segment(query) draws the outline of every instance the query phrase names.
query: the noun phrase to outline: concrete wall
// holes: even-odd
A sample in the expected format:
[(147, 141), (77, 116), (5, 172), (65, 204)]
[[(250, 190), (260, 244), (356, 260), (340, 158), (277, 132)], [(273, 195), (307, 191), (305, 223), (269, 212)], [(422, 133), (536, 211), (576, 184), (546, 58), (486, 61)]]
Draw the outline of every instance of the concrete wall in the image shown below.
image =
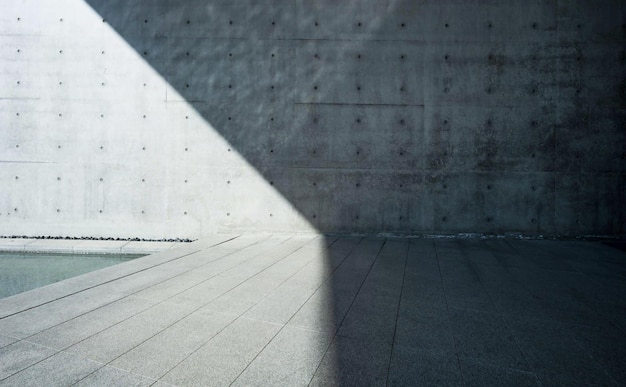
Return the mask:
[(90, 0), (36, 1), (2, 0), (0, 31), (0, 234), (149, 237), (195, 237), (212, 232), (297, 231), (452, 234), (461, 232), (560, 235), (624, 234), (626, 226), (626, 26), (626, 8), (622, 1), (449, 1), (165, 0)]

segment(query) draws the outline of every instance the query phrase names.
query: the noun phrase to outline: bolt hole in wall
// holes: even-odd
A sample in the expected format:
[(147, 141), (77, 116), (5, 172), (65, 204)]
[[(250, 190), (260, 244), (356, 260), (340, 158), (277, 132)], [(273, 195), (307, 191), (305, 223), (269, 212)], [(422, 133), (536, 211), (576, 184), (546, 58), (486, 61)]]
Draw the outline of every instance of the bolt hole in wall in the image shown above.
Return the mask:
[[(250, 10), (219, 0), (207, 15), (197, 2), (161, 2), (153, 9), (149, 0), (113, 6), (102, 0), (79, 1), (73, 9), (40, 9), (26, 1), (6, 0), (16, 4), (3, 20), (13, 42), (6, 47), (8, 77), (0, 91), (12, 131), (0, 132), (11, 160), (20, 162), (20, 169), (0, 183), (12, 192), (0, 198), (1, 206), (21, 208), (6, 229), (42, 224), (36, 215), (50, 216), (48, 228), (89, 226), (93, 233), (117, 232), (118, 224), (129, 224), (125, 232), (146, 232), (149, 237), (197, 236), (215, 231), (312, 230), (347, 232), (454, 233), (458, 232), (549, 231), (575, 224), (576, 206), (599, 202), (603, 213), (625, 213), (618, 200), (584, 197), (567, 188), (587, 181), (609, 197), (620, 187), (624, 170), (621, 101), (613, 84), (623, 85), (623, 71), (598, 62), (605, 47), (616, 48), (614, 58), (623, 65), (623, 18), (606, 18), (596, 28), (592, 16), (577, 14), (581, 1), (566, 2), (557, 9), (535, 2), (526, 6), (467, 0), (467, 18), (445, 5), (399, 0), (380, 7), (377, 1), (327, 3), (300, 2), (277, 13), (280, 1), (250, 2)], [(34, 184), (59, 177), (53, 187), (56, 200), (35, 209), (19, 199), (23, 191), (44, 192)], [(495, 206), (503, 209), (487, 227), (484, 222), (492, 208), (481, 199), (486, 180), (494, 181)], [(588, 133), (601, 133), (588, 145), (599, 144), (587, 158), (578, 155)], [(575, 129), (571, 124), (582, 110), (599, 119)], [(577, 95), (581, 86), (598, 92), (585, 108)], [(521, 197), (515, 185), (529, 186), (537, 181), (543, 189)], [(352, 206), (361, 210), (361, 222), (351, 224), (344, 215)], [(83, 196), (62, 202), (73, 185), (86, 188)], [(45, 142), (64, 145), (55, 154), (41, 154)], [(397, 193), (397, 175), (406, 174), (412, 182)], [(436, 187), (445, 178), (451, 187), (439, 196)], [(315, 179), (320, 188), (314, 197), (306, 190)], [(519, 15), (519, 22), (509, 23), (503, 15)], [(597, 222), (610, 231), (619, 222)], [(103, 170), (108, 171), (105, 182), (94, 184)], [(275, 215), (272, 223), (266, 221), (269, 209)], [(523, 205), (510, 206), (510, 196)], [(48, 36), (32, 43), (37, 33)], [(359, 178), (363, 186), (349, 183)], [(62, 138), (77, 133), (69, 142)], [(90, 66), (67, 66), (75, 62)]]
[(88, 254), (56, 254), (34, 253), (22, 253), (0, 252), (0, 298), (6, 297), (73, 277), (110, 266), (129, 261), (144, 256), (140, 255)]

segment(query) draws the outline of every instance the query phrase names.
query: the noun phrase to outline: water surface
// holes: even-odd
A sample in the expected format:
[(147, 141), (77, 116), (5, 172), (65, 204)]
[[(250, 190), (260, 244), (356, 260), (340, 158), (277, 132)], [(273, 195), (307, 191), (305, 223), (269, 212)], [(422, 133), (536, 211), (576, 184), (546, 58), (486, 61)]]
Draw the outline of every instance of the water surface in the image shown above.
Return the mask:
[(122, 255), (102, 254), (61, 254), (39, 253), (9, 253), (1, 252), (0, 257), (0, 298), (6, 297), (39, 287), (103, 268), (138, 258), (144, 255), (126, 254)]

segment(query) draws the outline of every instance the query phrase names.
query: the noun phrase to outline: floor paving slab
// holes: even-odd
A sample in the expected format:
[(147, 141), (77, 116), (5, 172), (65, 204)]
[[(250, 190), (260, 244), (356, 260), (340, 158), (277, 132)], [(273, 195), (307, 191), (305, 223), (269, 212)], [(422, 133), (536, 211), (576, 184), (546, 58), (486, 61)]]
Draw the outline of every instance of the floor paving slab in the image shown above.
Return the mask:
[(2, 348), (11, 344), (17, 341), (18, 341), (18, 339), (8, 336), (0, 334), (0, 348)]
[(17, 373), (53, 355), (58, 352), (50, 348), (24, 341), (18, 341), (0, 349), (0, 381), (4, 380)]
[(112, 292), (101, 292), (100, 289), (92, 288), (75, 294), (71, 297), (65, 297), (29, 310), (10, 316), (0, 320), (0, 331), (11, 336), (19, 338), (24, 338), (32, 335), (76, 317), (102, 306), (122, 298), (124, 295)]
[(110, 366), (105, 366), (97, 370), (79, 381), (75, 386), (80, 387), (109, 387), (114, 386), (125, 387), (129, 386), (138, 387), (147, 387), (154, 384), (155, 380), (142, 376), (130, 373), (126, 371)]
[(63, 386), (70, 386), (81, 380), (102, 366), (96, 362), (72, 354), (59, 352), (54, 355), (21, 371), (6, 379), (0, 381), (0, 386), (44, 386), (48, 385)]
[(44, 330), (32, 336), (28, 337), (29, 341), (60, 350), (65, 349), (113, 326), (155, 305), (155, 302), (135, 297), (130, 296), (115, 301), (111, 303)]
[(388, 386), (410, 386), (418, 383), (422, 385), (435, 386), (458, 386), (463, 385), (463, 381), (457, 358), (455, 354), (448, 354), (434, 353), (425, 348), (408, 345), (394, 345), (392, 358), (390, 364), (388, 379)]
[(280, 329), (279, 325), (240, 318), (235, 321), (206, 344), (191, 355), (162, 378), (166, 382), (177, 385), (212, 386), (220, 386), (229, 385), (238, 377), (263, 349), (268, 342), (273, 338)]
[(514, 387), (542, 386), (538, 377), (532, 372), (508, 368), (504, 368), (491, 365), (487, 365), (462, 359), (460, 361), (460, 367), (463, 377), (465, 386), (474, 386), (478, 387), (485, 386), (491, 386), (496, 387), (504, 385)]
[(166, 250), (169, 250), (177, 246), (177, 243), (173, 242), (153, 242), (135, 241), (131, 241), (121, 246), (121, 253), (126, 254), (135, 254), (154, 253)]
[[(616, 380), (607, 370), (612, 368), (606, 362), (594, 357), (591, 350), (580, 341), (568, 326), (550, 321), (538, 320), (516, 317), (518, 318), (506, 318), (507, 324), (529, 364), (531, 369), (539, 378), (544, 385), (568, 385), (572, 383), (579, 383), (589, 385), (617, 385)], [(619, 339), (611, 352), (613, 356), (617, 355), (624, 359), (624, 339)], [(591, 328), (584, 326), (583, 331)], [(602, 345), (600, 341), (596, 339), (597, 344)]]
[(157, 380), (213, 338), (233, 321), (235, 317), (200, 309), (192, 313), (114, 360), (111, 365), (128, 371), (135, 374), (144, 375)]
[(311, 382), (310, 386), (340, 386), (349, 385), (353, 386), (370, 385), (385, 385), (387, 376), (392, 346), (379, 340), (369, 341), (340, 336), (336, 336), (330, 347), (327, 351)]
[(504, 321), (499, 315), (468, 309), (451, 309), (449, 313), (451, 326), (454, 337), (459, 359), (473, 360), (486, 364), (504, 368), (509, 368), (530, 371), (530, 367), (513, 335)]
[(114, 360), (180, 320), (193, 311), (191, 307), (165, 303), (160, 303), (144, 310), (128, 319), (124, 320), (81, 341), (66, 349), (66, 351), (106, 364)]
[(246, 235), (233, 238), (217, 236), (188, 243), (122, 264), (0, 300), (0, 385), (146, 385), (163, 386), (212, 385), (413, 385), (417, 384), (482, 385), (622, 385), (626, 380), (626, 339), (626, 302), (622, 296), (626, 288), (626, 253), (601, 243), (511, 240), (392, 238)]
[(234, 382), (232, 386), (306, 386), (312, 379), (316, 370), (322, 359), (332, 339), (332, 334), (287, 327), (284, 327), (249, 365)]
[(68, 295), (81, 289), (62, 282), (57, 282), (43, 287), (34, 289), (26, 292), (0, 299), (0, 319), (6, 318), (8, 316), (25, 311), (32, 308), (48, 303), (57, 299)]

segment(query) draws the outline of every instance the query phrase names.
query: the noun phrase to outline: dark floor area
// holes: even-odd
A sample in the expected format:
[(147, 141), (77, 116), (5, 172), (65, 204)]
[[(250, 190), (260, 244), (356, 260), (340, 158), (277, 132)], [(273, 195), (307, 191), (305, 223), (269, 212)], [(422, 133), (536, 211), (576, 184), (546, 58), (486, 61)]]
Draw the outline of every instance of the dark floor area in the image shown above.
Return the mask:
[(336, 237), (242, 236), (232, 239), (215, 237), (0, 300), (0, 385), (130, 385), (407, 385), (513, 386), (594, 385), (626, 385), (626, 253), (601, 241), (549, 241), (505, 239), (427, 239)]

